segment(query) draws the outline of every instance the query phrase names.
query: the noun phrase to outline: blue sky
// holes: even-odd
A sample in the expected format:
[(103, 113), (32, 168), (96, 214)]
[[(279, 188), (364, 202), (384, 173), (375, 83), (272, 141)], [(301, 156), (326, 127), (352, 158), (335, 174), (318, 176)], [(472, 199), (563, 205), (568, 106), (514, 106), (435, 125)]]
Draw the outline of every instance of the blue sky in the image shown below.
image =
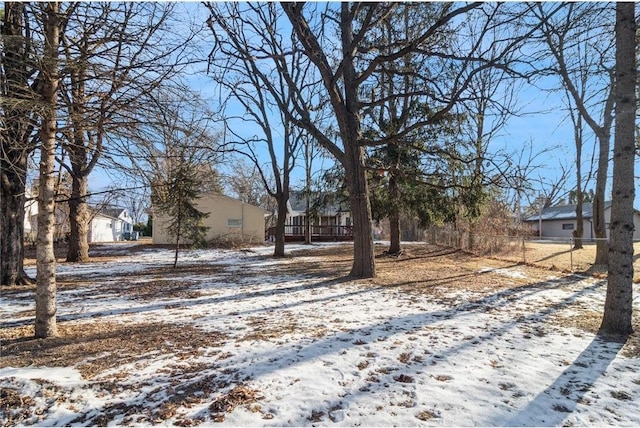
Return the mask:
[[(552, 111), (538, 112), (511, 118), (502, 132), (491, 144), (491, 151), (497, 151), (503, 149), (511, 152), (518, 151), (521, 146), (531, 143), (535, 151), (552, 150), (540, 158), (544, 166), (538, 173), (543, 177), (552, 180), (560, 174), (560, 163), (570, 164), (575, 154), (572, 125), (566, 118), (566, 114), (563, 110), (562, 101), (558, 96), (548, 97), (548, 94), (537, 93), (533, 90), (528, 90), (524, 97), (531, 97), (534, 101), (525, 110), (537, 110), (536, 104), (540, 103), (545, 107), (553, 106)], [(114, 181), (107, 171), (98, 168), (91, 177), (91, 190), (97, 190), (110, 184)], [(595, 143), (595, 137), (588, 132), (585, 142), (585, 158), (589, 158)], [(301, 160), (294, 173), (293, 185), (301, 185), (304, 178), (304, 172)], [(640, 192), (637, 192), (634, 206), (638, 209), (640, 205)], [(331, 159), (323, 159), (323, 165), (328, 168), (333, 163)], [(260, 131), (248, 127), (244, 130), (248, 135)], [(639, 162), (636, 162), (636, 176), (640, 175)], [(612, 167), (609, 167), (609, 189), (611, 182)], [(586, 188), (592, 188), (595, 184), (591, 182)], [(573, 175), (569, 185), (574, 186)], [(269, 160), (265, 151), (265, 163)], [(566, 188), (567, 193), (572, 188)]]
[[(490, 151), (505, 150), (511, 152), (519, 151), (521, 146), (531, 144), (534, 152), (554, 149), (539, 158), (544, 165), (537, 174), (549, 180), (554, 180), (560, 173), (560, 163), (570, 165), (575, 153), (572, 126), (567, 117), (561, 93), (549, 93), (529, 87), (524, 89), (518, 94), (519, 102), (522, 108), (520, 117), (511, 117), (500, 135), (491, 142)], [(95, 191), (112, 184), (114, 180), (106, 170), (97, 168), (91, 177), (90, 184), (91, 190)], [(192, 87), (196, 90), (211, 95), (212, 84), (204, 74), (189, 78)], [(585, 142), (584, 158), (589, 158), (595, 142), (594, 136), (587, 131)], [(303, 183), (304, 172), (300, 160), (300, 165), (294, 172), (293, 186)], [(259, 132), (247, 125), (244, 131), (250, 136), (252, 132)], [(640, 207), (640, 194), (636, 194), (635, 205), (636, 209)], [(332, 164), (332, 160), (326, 158), (323, 162), (323, 167), (328, 167)], [(568, 186), (572, 187), (575, 183), (572, 173)], [(608, 182), (610, 189), (612, 168), (610, 165)], [(636, 161), (636, 176), (640, 175), (640, 167)], [(593, 181), (584, 187), (593, 188)], [(265, 151), (265, 162), (269, 160)], [(189, 8), (198, 6), (194, 3)], [(566, 188), (567, 193), (571, 188)], [(613, 148), (613, 138), (611, 144)]]

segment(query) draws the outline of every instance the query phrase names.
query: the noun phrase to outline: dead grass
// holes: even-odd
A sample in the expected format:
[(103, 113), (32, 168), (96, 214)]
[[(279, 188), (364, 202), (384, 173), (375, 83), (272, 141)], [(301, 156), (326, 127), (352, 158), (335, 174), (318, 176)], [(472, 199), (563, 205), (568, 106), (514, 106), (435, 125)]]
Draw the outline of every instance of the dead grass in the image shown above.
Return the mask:
[[(606, 277), (606, 268), (602, 266), (594, 266), (593, 263), (595, 259), (596, 245), (592, 243), (585, 243), (583, 248), (578, 250), (573, 250), (572, 246), (568, 243), (556, 243), (534, 242), (526, 241), (524, 250), (521, 244), (507, 246), (501, 251), (492, 253), (490, 257), (524, 263), (561, 272), (584, 272), (595, 276)], [(634, 283), (640, 283), (640, 242), (634, 243), (634, 268), (635, 272), (634, 279)]]
[(59, 337), (43, 340), (34, 338), (34, 325), (21, 327), (3, 328), (0, 332), (0, 343), (3, 355), (0, 367), (50, 366), (76, 366), (84, 378), (92, 379), (104, 372), (128, 364), (143, 362), (149, 353), (154, 352), (173, 354), (179, 359), (184, 359), (198, 355), (206, 347), (214, 347), (224, 339), (223, 335), (202, 331), (189, 326), (181, 326), (170, 324), (154, 323), (127, 324), (112, 322), (89, 321), (75, 323), (59, 323)]
[[(247, 405), (255, 402), (260, 399), (259, 392), (244, 385), (238, 385), (226, 394), (214, 401), (209, 407), (209, 409), (215, 422), (224, 422), (225, 414), (230, 412), (240, 405)], [(257, 406), (254, 411), (261, 411)]]

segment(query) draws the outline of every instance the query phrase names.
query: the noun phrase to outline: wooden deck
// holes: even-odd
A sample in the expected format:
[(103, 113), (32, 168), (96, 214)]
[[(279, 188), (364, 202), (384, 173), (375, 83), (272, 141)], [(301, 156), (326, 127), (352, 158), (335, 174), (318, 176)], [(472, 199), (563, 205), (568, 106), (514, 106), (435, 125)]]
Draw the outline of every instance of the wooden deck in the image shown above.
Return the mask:
[[(347, 226), (321, 225), (323, 226), (311, 226), (311, 242), (332, 242), (353, 241), (352, 226)], [(285, 242), (303, 242), (305, 238), (304, 235), (304, 226), (294, 225), (285, 225)], [(272, 227), (267, 230), (266, 237), (267, 241), (275, 241), (275, 227)]]

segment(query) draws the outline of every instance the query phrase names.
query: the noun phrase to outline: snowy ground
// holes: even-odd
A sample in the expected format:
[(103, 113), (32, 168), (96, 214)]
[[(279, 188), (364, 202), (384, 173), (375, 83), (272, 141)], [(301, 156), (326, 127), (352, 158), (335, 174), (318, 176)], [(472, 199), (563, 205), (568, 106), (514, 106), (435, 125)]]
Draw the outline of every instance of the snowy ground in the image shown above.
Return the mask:
[[(3, 425), (74, 426), (104, 425), (339, 426), (509, 426), (640, 425), (640, 360), (637, 351), (621, 344), (603, 342), (590, 332), (577, 328), (584, 315), (602, 311), (606, 283), (597, 279), (538, 270), (525, 266), (481, 265), (471, 275), (477, 286), (456, 286), (455, 273), (432, 284), (405, 285), (412, 282), (411, 269), (397, 275), (404, 285), (350, 280), (305, 269), (327, 263), (323, 256), (310, 254), (278, 260), (265, 257), (272, 249), (191, 251), (179, 261), (185, 268), (175, 273), (169, 268), (172, 252), (156, 248), (128, 255), (127, 247), (119, 246), (122, 255), (111, 260), (82, 264), (60, 264), (57, 273), (62, 285), (58, 294), (58, 318), (61, 331), (83, 338), (83, 343), (35, 341), (23, 337), (33, 322), (33, 291), (11, 291), (0, 296), (0, 316), (3, 328), (0, 367), (0, 419)], [(456, 255), (444, 260), (443, 269), (452, 269)], [(636, 315), (640, 308), (638, 296), (634, 300)], [(289, 252), (303, 247), (288, 246)]]

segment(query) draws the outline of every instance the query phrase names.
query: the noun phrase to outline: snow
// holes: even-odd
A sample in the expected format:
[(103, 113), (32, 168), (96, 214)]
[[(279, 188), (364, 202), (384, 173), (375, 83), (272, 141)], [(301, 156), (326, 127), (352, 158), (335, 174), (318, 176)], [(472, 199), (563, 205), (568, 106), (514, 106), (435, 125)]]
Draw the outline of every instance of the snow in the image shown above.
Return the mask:
[[(172, 263), (172, 251), (154, 250), (110, 262), (58, 265), (58, 276), (72, 275), (87, 281), (86, 287), (58, 293), (58, 320), (84, 323), (89, 317), (126, 323), (157, 322), (191, 325), (208, 332), (225, 333), (225, 338), (188, 360), (160, 350), (147, 355), (144, 362), (126, 362), (87, 381), (75, 367), (0, 367), (0, 388), (13, 388), (34, 399), (37, 412), (24, 423), (40, 426), (67, 426), (83, 414), (86, 422), (118, 404), (139, 405), (139, 414), (121, 414), (110, 425), (173, 425), (179, 420), (203, 418), (203, 426), (534, 426), (608, 425), (635, 426), (640, 425), (640, 360), (620, 354), (621, 344), (603, 342), (593, 334), (547, 322), (554, 313), (571, 313), (568, 302), (601, 312), (605, 290), (604, 282), (588, 277), (551, 277), (537, 286), (485, 293), (449, 288), (447, 299), (364, 282), (320, 279), (307, 275), (290, 275), (284, 268), (290, 264), (313, 263), (313, 257), (269, 259), (270, 247), (255, 247), (251, 251), (201, 250), (183, 253), (179, 263), (221, 267), (219, 272), (171, 277), (170, 271), (164, 271), (163, 280), (188, 281), (199, 294), (187, 300), (181, 297), (147, 301), (100, 291), (108, 284), (124, 280), (121, 275)], [(219, 389), (195, 391), (200, 401), (178, 407), (174, 416), (155, 422), (144, 418), (142, 408), (151, 408), (166, 401), (169, 393), (186, 394), (189, 384), (226, 381), (225, 392), (240, 384), (258, 392), (257, 402), (236, 407), (219, 422), (211, 420), (210, 404), (222, 394)], [(23, 312), (34, 307), (28, 292), (0, 297), (0, 315), (5, 326), (24, 325), (33, 322)], [(510, 278), (527, 279), (525, 267), (503, 269), (483, 268), (479, 270)], [(171, 370), (182, 364), (200, 367), (197, 372), (185, 370), (183, 377), (172, 378)], [(271, 327), (286, 330), (266, 339), (251, 336), (268, 333)], [(103, 383), (119, 372), (116, 388), (105, 389)], [(136, 285), (148, 280), (128, 275), (125, 280)], [(167, 347), (174, 346), (174, 338), (167, 337)], [(287, 246), (288, 252), (307, 247)]]

